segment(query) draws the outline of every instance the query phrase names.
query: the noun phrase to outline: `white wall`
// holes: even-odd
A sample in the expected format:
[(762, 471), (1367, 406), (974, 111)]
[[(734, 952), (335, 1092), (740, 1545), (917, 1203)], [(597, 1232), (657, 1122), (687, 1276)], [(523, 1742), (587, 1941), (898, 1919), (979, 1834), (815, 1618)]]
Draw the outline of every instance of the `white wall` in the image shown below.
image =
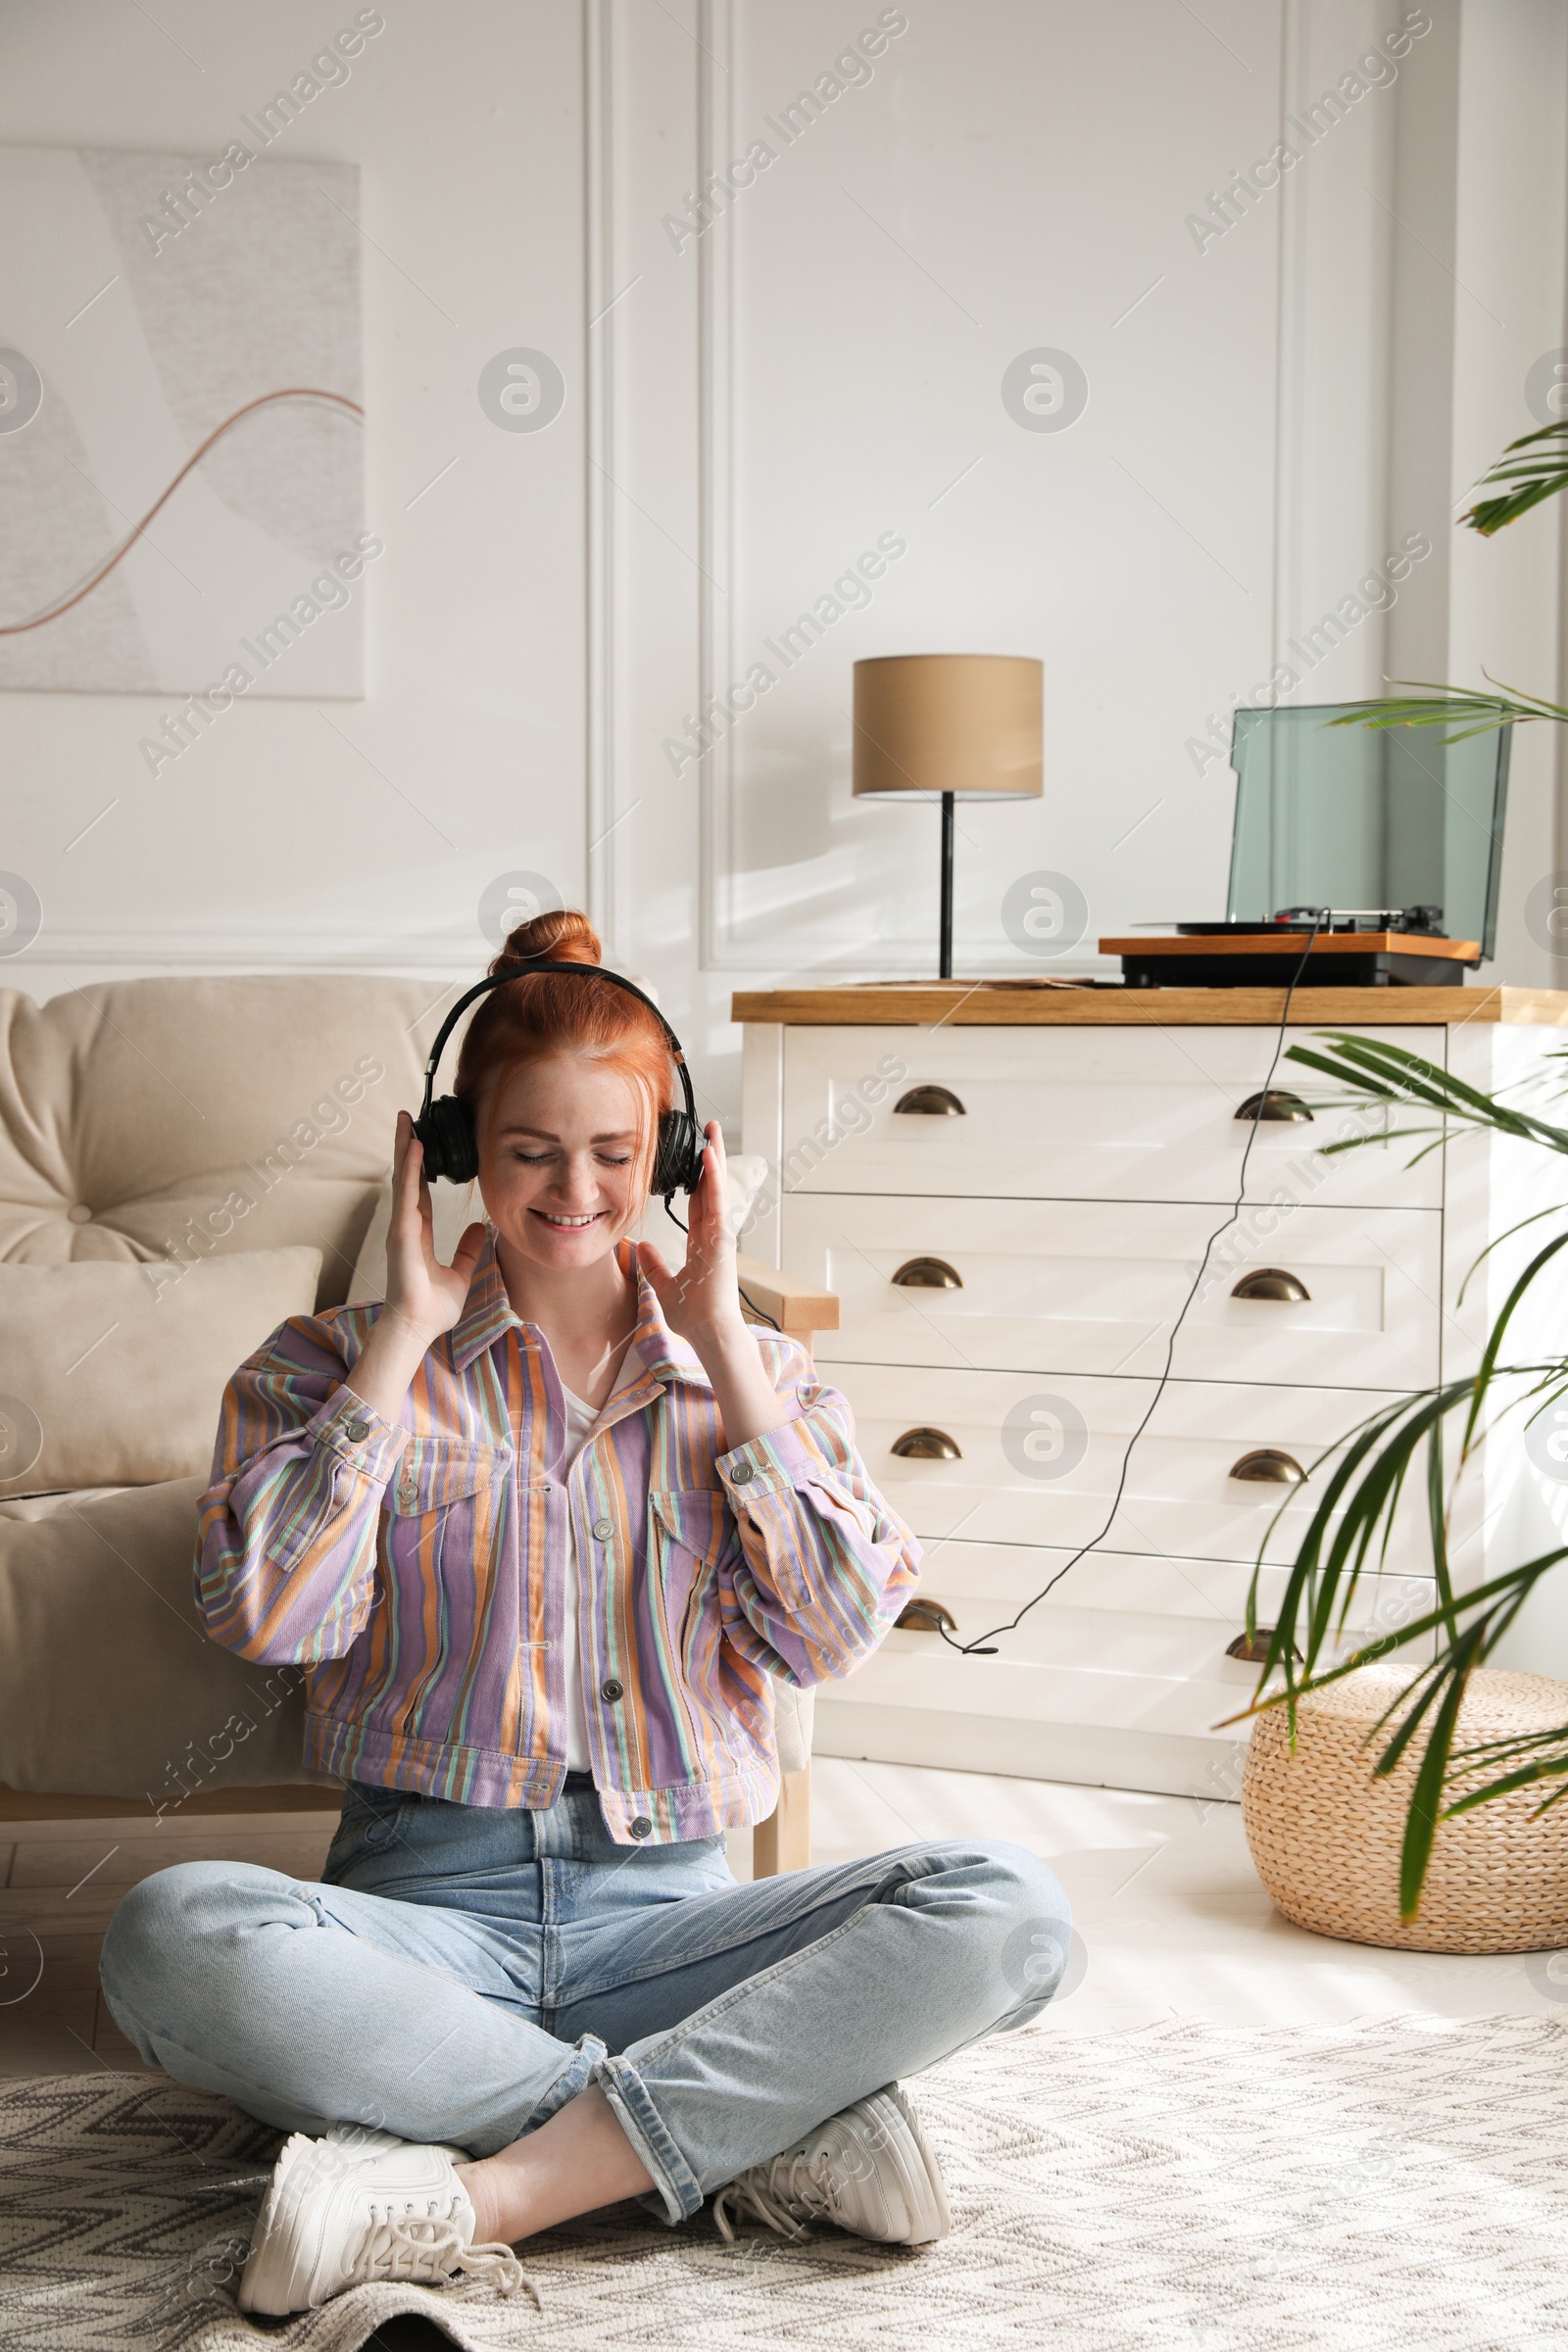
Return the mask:
[[(1568, 344), (1568, 332), (1547, 322), (1561, 317), (1568, 253), (1568, 186), (1562, 137), (1564, 85), (1568, 75), (1568, 15), (1551, 0), (1491, 0), (1463, 10), (1459, 48), (1459, 129), (1456, 167), (1452, 490), (1457, 502), (1504, 443), (1537, 424), (1519, 414), (1518, 381), (1544, 350)], [(1541, 531), (1534, 514), (1488, 541), (1465, 529), (1454, 533), (1448, 673), (1468, 683), (1482, 684), (1482, 674), (1568, 703), (1563, 662), (1559, 556), (1565, 537), (1560, 514)], [(1562, 730), (1516, 729), (1497, 953), (1501, 976), (1568, 985), (1568, 966), (1544, 955), (1522, 921), (1528, 894), (1538, 879), (1568, 864), (1553, 780), (1568, 775)]]
[[(473, 907), (498, 870), (535, 866), (577, 894), (584, 874), (581, 38), (574, 8), (466, 0), (458, 8), (390, 8), (342, 87), (324, 92), (271, 152), (362, 164), (368, 426), (367, 517), (388, 552), (367, 574), (369, 695), (362, 706), (331, 705), (329, 725), (311, 702), (236, 707), (154, 784), (135, 747), (168, 699), (13, 694), (0, 697), (0, 763), (8, 800), (5, 863), (32, 878), (45, 906), (45, 933), (17, 974), (39, 992), (112, 971), (377, 965), (483, 968)], [(6, 9), (0, 135), (9, 141), (214, 153), (357, 12), (348, 0), (275, 0), (259, 10), (181, 0), (149, 16), (112, 0), (35, 7)], [(535, 435), (499, 431), (480, 411), (474, 384), (493, 353), (519, 344), (558, 353), (575, 393), (552, 428)], [(121, 806), (70, 853), (64, 846), (118, 794)]]
[[(1042, 865), (1074, 877), (1099, 931), (1222, 909), (1232, 779), (1201, 744), (1299, 633), (1412, 531), (1434, 543), (1392, 612), (1361, 623), (1292, 699), (1377, 692), (1382, 675), (1496, 675), (1560, 699), (1557, 508), (1486, 544), (1450, 527), (1456, 500), (1526, 416), (1523, 374), (1564, 328), (1565, 20), (1552, 0), (1437, 0), (1391, 85), (1370, 89), (1280, 184), (1200, 253), (1186, 219), (1405, 14), (1394, 0), (1210, 0), (1200, 17), (1160, 0), (906, 0), (907, 26), (792, 145), (763, 128), (881, 10), (841, 0), (389, 0), (386, 29), (290, 134), (297, 155), (363, 166), (369, 522), (388, 542), (369, 585), (370, 693), (363, 707), (241, 706), (155, 787), (135, 757), (148, 707), (133, 697), (0, 696), (5, 854), (44, 898), (45, 933), (3, 976), (44, 994), (111, 971), (344, 966), (477, 970), (488, 954), (473, 911), (485, 883), (512, 867), (542, 871), (600, 916), (612, 959), (657, 976), (713, 1107), (738, 1109), (735, 984), (934, 969), (936, 813), (851, 802), (848, 709), (854, 659), (908, 649), (1038, 652), (1047, 665), (1045, 800), (961, 813), (957, 968), (1020, 970), (998, 912), (1009, 880)], [(157, 22), (113, 0), (11, 1), (0, 82), (0, 138), (210, 151), (355, 12), (281, 0), (262, 11), (164, 0)], [(879, 583), (704, 757), (674, 773), (663, 744), (883, 532), (907, 542)], [(1501, 957), (1486, 978), (1554, 978), (1517, 915), (1532, 881), (1559, 863), (1550, 737), (1518, 746)], [(559, 359), (568, 399), (547, 432), (503, 434), (480, 412), (474, 384), (493, 352), (522, 343)], [(1000, 397), (1007, 363), (1037, 346), (1067, 350), (1089, 376), (1089, 407), (1067, 432), (1023, 431)], [(765, 136), (779, 153), (701, 239), (668, 231), (701, 172)], [(117, 794), (121, 805), (72, 851), (64, 846)]]

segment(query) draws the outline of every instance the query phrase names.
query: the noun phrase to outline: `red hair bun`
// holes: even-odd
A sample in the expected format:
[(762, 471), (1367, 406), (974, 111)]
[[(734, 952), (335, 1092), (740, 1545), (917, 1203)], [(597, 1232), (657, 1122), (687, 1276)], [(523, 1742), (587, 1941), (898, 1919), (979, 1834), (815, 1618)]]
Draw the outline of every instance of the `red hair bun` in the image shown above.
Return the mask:
[(596, 966), (603, 960), (600, 939), (586, 915), (575, 908), (540, 914), (512, 931), (488, 969), (493, 976), (515, 970), (516, 979), (492, 991), (474, 1006), (460, 1052), (454, 1092), (473, 1108), (482, 1151), (489, 1109), (504, 1072), (556, 1054), (581, 1054), (629, 1078), (642, 1104), (637, 1173), (639, 1191), (652, 1181), (659, 1116), (671, 1107), (674, 1097), (673, 1065), (667, 1037), (653, 1010), (613, 983), (528, 970), (529, 960), (539, 958)]

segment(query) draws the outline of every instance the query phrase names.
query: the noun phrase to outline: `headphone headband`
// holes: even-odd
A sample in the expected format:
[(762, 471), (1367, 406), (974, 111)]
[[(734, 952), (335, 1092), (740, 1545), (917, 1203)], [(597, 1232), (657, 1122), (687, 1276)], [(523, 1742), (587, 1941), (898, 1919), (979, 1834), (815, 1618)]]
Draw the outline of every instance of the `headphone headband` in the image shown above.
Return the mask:
[(423, 1099), (417, 1126), (430, 1120), (435, 1075), (443, 1050), (463, 1012), (478, 998), (513, 980), (542, 972), (600, 979), (625, 991), (652, 1011), (663, 1031), (682, 1085), (686, 1112), (694, 1136), (701, 1144), (692, 1083), (679, 1039), (658, 1005), (634, 983), (603, 966), (539, 957), (516, 969), (486, 976), (464, 993), (439, 1028), (425, 1067)]

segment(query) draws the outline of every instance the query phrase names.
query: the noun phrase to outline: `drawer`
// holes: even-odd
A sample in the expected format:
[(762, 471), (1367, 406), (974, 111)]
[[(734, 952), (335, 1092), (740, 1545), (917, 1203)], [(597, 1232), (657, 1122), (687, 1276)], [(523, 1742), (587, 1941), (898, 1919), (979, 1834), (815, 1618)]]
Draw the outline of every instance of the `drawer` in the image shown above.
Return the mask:
[[(1265, 1082), (1276, 1033), (1254, 1028), (789, 1028), (784, 1041), (781, 1186), (786, 1193), (922, 1194), (1004, 1198), (1232, 1201), (1250, 1126), (1235, 1112)], [(1408, 1166), (1415, 1144), (1380, 1142), (1331, 1159), (1314, 1147), (1381, 1125), (1382, 1112), (1324, 1107), (1332, 1087), (1282, 1059), (1273, 1083), (1317, 1106), (1311, 1124), (1259, 1123), (1248, 1166), (1248, 1199), (1264, 1202), (1276, 1192), (1301, 1201), (1432, 1207), (1442, 1203), (1441, 1155)], [(920, 1083), (944, 1086), (963, 1104), (962, 1116), (899, 1113), (895, 1104)], [(1368, 1027), (1354, 1033), (1371, 1038), (1386, 1034), (1409, 1050), (1443, 1061), (1446, 1032), (1439, 1028), (1384, 1032)]]
[[(1158, 1374), (1173, 1322), (1193, 1283), (1205, 1242), (1225, 1213), (1208, 1203), (974, 1200), (947, 1197), (793, 1195), (781, 1204), (783, 1261), (795, 1276), (828, 1287), (841, 1297), (841, 1327), (816, 1339), (817, 1360), (1092, 1374)], [(1436, 1210), (1301, 1206), (1264, 1202), (1249, 1208), (1220, 1239), (1177, 1341), (1174, 1369), (1179, 1377), (1377, 1389), (1422, 1388), (1439, 1380), (1442, 1217)], [(1301, 1299), (1234, 1297), (1236, 1284), (1264, 1267), (1292, 1273), (1307, 1296)], [(961, 1288), (902, 1287), (894, 1274), (920, 1256), (935, 1256)]]
[[(996, 1636), (996, 1657), (962, 1657), (934, 1635), (893, 1630), (878, 1650), (823, 1695), (864, 1703), (1183, 1736), (1215, 1733), (1246, 1740), (1248, 1725), (1227, 1723), (1250, 1702), (1258, 1670), (1226, 1655), (1227, 1644), (1245, 1625), (1250, 1568), (1219, 1560), (1173, 1560), (1105, 1551), (1089, 1555), (1015, 1630)], [(943, 1600), (958, 1620), (958, 1639), (977, 1640), (1007, 1620), (1072, 1553), (958, 1542), (937, 1549), (921, 1577), (921, 1596)], [(1432, 1580), (1384, 1576), (1365, 1580), (1352, 1605), (1346, 1648), (1410, 1622), (1434, 1605)], [(1259, 1593), (1259, 1622), (1268, 1623), (1284, 1583), (1284, 1569), (1264, 1569)], [(1431, 1654), (1428, 1641), (1410, 1649), (1411, 1662)]]
[[(1258, 1683), (1257, 1669), (1226, 1656), (1226, 1645), (1244, 1626), (1250, 1569), (1220, 1560), (1173, 1560), (1105, 1551), (1090, 1555), (1013, 1631), (997, 1635), (995, 1657), (962, 1657), (933, 1635), (894, 1630), (875, 1653), (824, 1692), (824, 1697), (884, 1706), (1186, 1737), (1221, 1734), (1245, 1740), (1249, 1726), (1231, 1721), (1249, 1704)], [(1071, 1553), (958, 1542), (940, 1547), (921, 1578), (921, 1595), (944, 1600), (958, 1620), (958, 1637), (974, 1641), (1006, 1621)], [(1384, 1576), (1365, 1580), (1353, 1602), (1346, 1648), (1422, 1616), (1434, 1603), (1432, 1580)], [(1259, 1622), (1268, 1623), (1284, 1583), (1284, 1569), (1264, 1569), (1259, 1595)], [(1429, 1641), (1411, 1648), (1411, 1661), (1431, 1654)]]
[(1104, 1662), (1079, 1670), (1059, 1663), (1042, 1664), (1008, 1653), (995, 1658), (962, 1658), (926, 1641), (921, 1647), (895, 1647), (892, 1636), (886, 1644), (852, 1674), (826, 1688), (819, 1703), (848, 1702), (912, 1711), (931, 1719), (945, 1712), (1025, 1724), (1046, 1724), (1190, 1738), (1210, 1735), (1226, 1724), (1223, 1738), (1246, 1742), (1250, 1725), (1225, 1723), (1249, 1703), (1245, 1682), (1139, 1667), (1125, 1671), (1107, 1671)]
[[(1081, 1559), (1012, 1632), (999, 1637), (999, 1649), (1007, 1657), (1065, 1662), (1111, 1672), (1131, 1669), (1136, 1661), (1256, 1684), (1256, 1671), (1225, 1656), (1226, 1645), (1244, 1630), (1253, 1562), (1117, 1551), (1105, 1546)], [(976, 1641), (1012, 1619), (1073, 1556), (1071, 1550), (957, 1540), (930, 1547), (920, 1573), (919, 1597), (941, 1601), (957, 1620), (956, 1641)], [(1412, 1622), (1436, 1604), (1432, 1576), (1383, 1574), (1363, 1576), (1349, 1604), (1345, 1649)], [(1259, 1624), (1273, 1624), (1290, 1571), (1280, 1563), (1260, 1570), (1257, 1606)], [(955, 1655), (936, 1634), (895, 1631), (888, 1642)], [(1427, 1648), (1412, 1645), (1411, 1657), (1428, 1655)]]
[[(1130, 1439), (1155, 1394), (1152, 1380), (839, 1364), (823, 1369), (851, 1400), (863, 1458), (874, 1482), (927, 1548), (949, 1538), (1069, 1549), (1092, 1540), (1105, 1521)], [(1321, 1457), (1391, 1397), (1386, 1393), (1172, 1381), (1132, 1454), (1124, 1497), (1105, 1540), (1117, 1551), (1237, 1561), (1293, 1559), (1322, 1488)], [(1387, 1564), (1393, 1573), (1424, 1575), (1431, 1567), (1421, 1499), (1407, 1488)], [(1243, 1455), (1265, 1447), (1285, 1451), (1309, 1475), (1300, 1487), (1242, 1482), (1227, 1475)], [(957, 1459), (902, 1458), (891, 1450), (896, 1439), (917, 1427), (936, 1428), (959, 1447)]]

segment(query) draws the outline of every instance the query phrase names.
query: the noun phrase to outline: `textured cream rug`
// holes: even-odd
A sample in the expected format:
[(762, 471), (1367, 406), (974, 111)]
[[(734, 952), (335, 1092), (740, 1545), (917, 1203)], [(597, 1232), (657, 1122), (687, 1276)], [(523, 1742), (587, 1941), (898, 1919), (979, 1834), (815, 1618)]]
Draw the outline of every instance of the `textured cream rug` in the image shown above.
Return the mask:
[(234, 2352), (268, 2343), (287, 2352), (354, 2352), (395, 2312), (422, 2311), (468, 2352), (534, 2346), (541, 2352), (686, 2352), (811, 2346), (854, 2352), (1062, 2346), (1064, 2352), (1558, 2352), (1568, 2337), (1568, 2026), (1546, 2017), (1451, 2022), (1407, 2016), (1338, 2028), (1235, 2030), (1176, 2021), (1134, 2033), (1073, 2035), (1040, 2028), (976, 2047), (922, 2080), (917, 2091), (947, 2171), (956, 2220), (952, 2237), (925, 2255), (883, 2250), (831, 2231), (799, 2248), (759, 2233), (726, 2247), (706, 2215), (677, 2232), (650, 2224), (635, 2206), (534, 2242), (526, 2259), (541, 2301), (374, 2287), (289, 2322), (246, 2323), (233, 2308), (234, 2282), (276, 2140), (222, 2101), (124, 2074), (34, 2080), (0, 2092), (0, 2342), (7, 2352)]

